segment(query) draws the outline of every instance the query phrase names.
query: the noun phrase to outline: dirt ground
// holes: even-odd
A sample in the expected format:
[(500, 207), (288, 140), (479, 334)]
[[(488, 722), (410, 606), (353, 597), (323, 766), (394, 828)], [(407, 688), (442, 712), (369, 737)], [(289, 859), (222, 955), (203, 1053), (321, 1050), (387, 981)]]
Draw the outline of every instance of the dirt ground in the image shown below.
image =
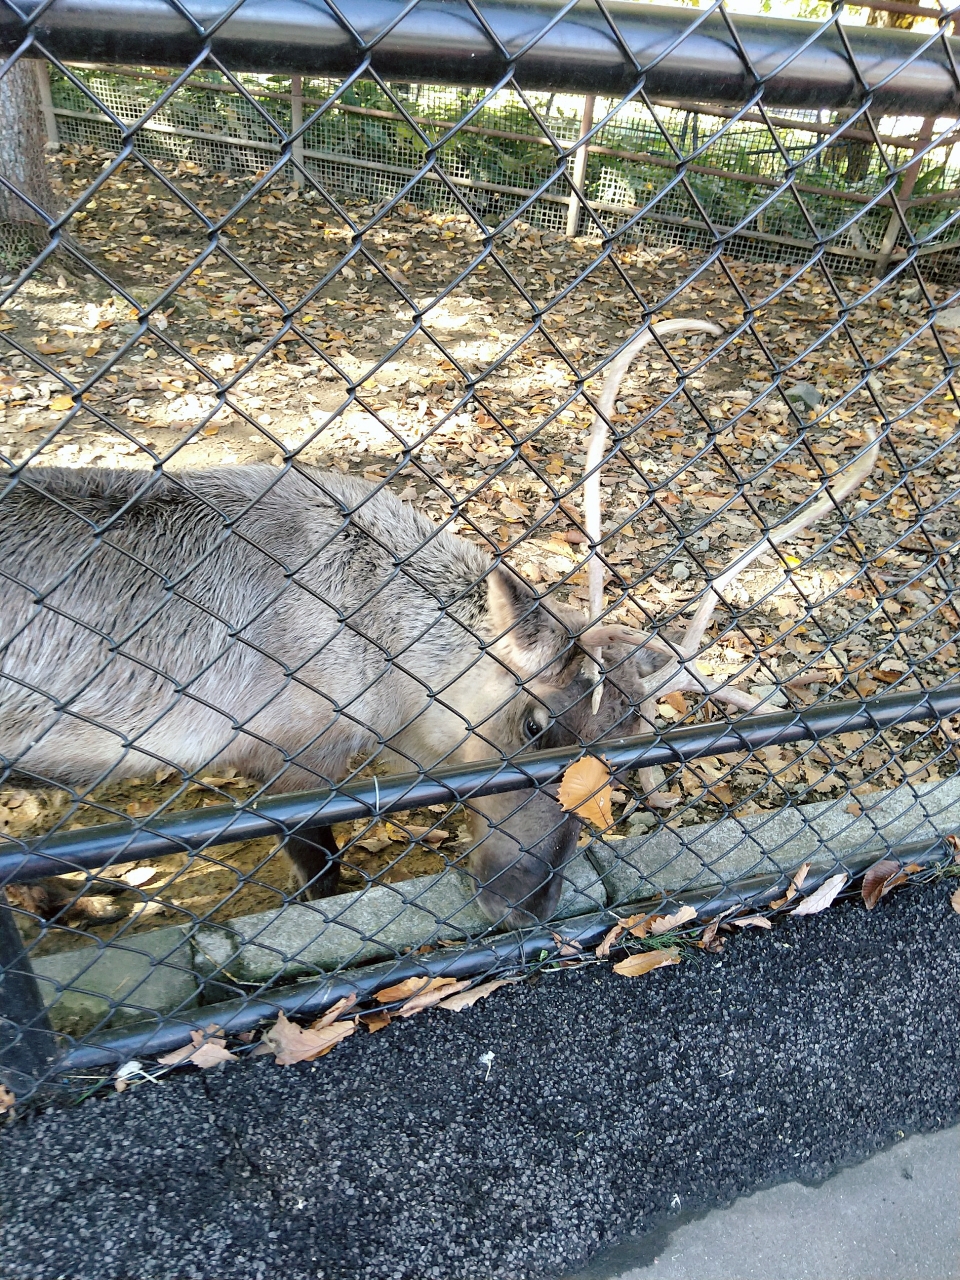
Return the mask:
[[(943, 305), (951, 290), (902, 275), (861, 304), (874, 281), (822, 268), (708, 260), (707, 253), (566, 239), (518, 223), (487, 251), (468, 218), (399, 206), (356, 239), (343, 213), (278, 181), (240, 207), (252, 181), (200, 173), (188, 164), (150, 172), (133, 160), (103, 182), (70, 221), (68, 236), (117, 289), (59, 252), (0, 308), (0, 458), (9, 464), (201, 467), (234, 463), (314, 463), (381, 479), (431, 516), (501, 550), (530, 581), (583, 605), (586, 597), (580, 490), (595, 381), (581, 379), (639, 326), (646, 305), (659, 317), (706, 316), (732, 331), (751, 313), (753, 329), (725, 345), (699, 335), (648, 349), (624, 382), (613, 425), (624, 434), (602, 477), (610, 574), (607, 589), (621, 620), (650, 629), (678, 618), (722, 567), (864, 445), (864, 421), (881, 418), (860, 383), (863, 361), (876, 365), (890, 426), (877, 472), (849, 507), (857, 519), (845, 529), (837, 518), (797, 539), (786, 562), (762, 557), (729, 593), (702, 668), (772, 697), (768, 709), (956, 679), (959, 618), (950, 583), (958, 524), (960, 414), (946, 375), (960, 354), (958, 334), (928, 326), (926, 295)], [(678, 805), (660, 819), (682, 824), (719, 816), (949, 775), (957, 769), (956, 728), (911, 725), (879, 735), (847, 734), (813, 748), (776, 748), (737, 760), (706, 760), (665, 778)], [(129, 885), (112, 905), (148, 927), (211, 915), (218, 920), (277, 905), (292, 887), (287, 863), (261, 841), (189, 860), (165, 859), (152, 879)], [(11, 783), (0, 792), (0, 828), (13, 837), (70, 825), (249, 797), (245, 780), (147, 779), (102, 787), (79, 809), (71, 796)], [(420, 829), (442, 822), (449, 834), (436, 844), (412, 843), (395, 827), (337, 831), (371, 846), (354, 846), (343, 887), (441, 869), (457, 858), (459, 817), (440, 813), (406, 815)], [(86, 147), (51, 160), (65, 201), (91, 188), (109, 158)], [(773, 365), (784, 368), (783, 389), (806, 383), (822, 400), (798, 416), (773, 384)], [(664, 725), (712, 714), (675, 695), (660, 707)], [(140, 334), (136, 306), (149, 306), (185, 274)], [(349, 204), (346, 216), (366, 226), (376, 210)], [(624, 792), (617, 813), (633, 813), (637, 804)], [(831, 333), (844, 306), (850, 322)], [(404, 295), (425, 311), (422, 326)]]

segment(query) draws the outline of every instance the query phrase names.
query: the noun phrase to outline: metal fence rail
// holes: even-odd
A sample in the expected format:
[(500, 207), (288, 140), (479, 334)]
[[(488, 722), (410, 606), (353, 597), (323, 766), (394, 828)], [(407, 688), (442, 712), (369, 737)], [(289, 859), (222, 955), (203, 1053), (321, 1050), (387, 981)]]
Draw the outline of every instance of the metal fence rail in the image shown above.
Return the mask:
[(818, 22), (774, 22), (716, 6), (439, 4), (201, 8), (76, 0), (25, 16), (7, 5), (0, 20), (0, 675), (0, 1110), (106, 1079), (124, 1062), (174, 1051), (214, 1023), (238, 1053), (277, 1011), (314, 1015), (350, 996), (353, 1017), (407, 977), (473, 979), (584, 959), (620, 916), (696, 911), (675, 944), (718, 946), (735, 920), (853, 880), (885, 858), (893, 880), (948, 872), (960, 826), (960, 611), (957, 594), (960, 305), (952, 290), (960, 84), (949, 10), (911, 30), (844, 24), (842, 8)]

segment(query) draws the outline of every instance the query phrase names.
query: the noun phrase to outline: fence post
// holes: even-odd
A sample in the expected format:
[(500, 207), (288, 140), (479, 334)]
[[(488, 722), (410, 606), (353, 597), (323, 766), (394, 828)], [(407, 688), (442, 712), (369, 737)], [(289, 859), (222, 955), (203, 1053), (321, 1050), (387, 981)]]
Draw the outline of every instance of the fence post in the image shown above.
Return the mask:
[[(291, 133), (296, 133), (302, 127), (303, 119), (303, 107), (302, 76), (294, 74), (291, 78)], [(291, 149), (292, 156), (299, 166), (304, 165), (304, 150), (302, 134), (294, 139)], [(300, 188), (303, 184), (302, 169), (293, 165), (293, 187)]]
[(56, 1055), (55, 1037), (41, 995), (5, 892), (0, 888), (0, 1081), (19, 1096), (30, 1091), (47, 1073)]
[[(582, 194), (588, 157), (588, 146), (584, 142), (576, 152), (573, 163), (571, 179), (573, 190), (569, 199), (566, 228), (566, 237), (571, 238), (576, 236), (578, 230), (581, 208), (577, 193)], [(589, 133), (593, 126), (595, 95), (587, 95), (584, 100), (584, 104), (579, 135), (580, 140), (584, 139)]]
[[(886, 275), (890, 262), (903, 222), (895, 206), (892, 212), (878, 254), (876, 264), (876, 275), (881, 278)], [(905, 215), (909, 206), (910, 200), (924, 157), (917, 157), (904, 169), (900, 190), (891, 194), (894, 204), (900, 207)], [(922, 150), (924, 144), (931, 139), (936, 120), (931, 117), (923, 118), (922, 124), (916, 139), (916, 150)]]
[(47, 138), (47, 149), (51, 151), (59, 151), (59, 138), (57, 122), (50, 87), (48, 68), (46, 61), (42, 59), (35, 59), (34, 63), (39, 93)]

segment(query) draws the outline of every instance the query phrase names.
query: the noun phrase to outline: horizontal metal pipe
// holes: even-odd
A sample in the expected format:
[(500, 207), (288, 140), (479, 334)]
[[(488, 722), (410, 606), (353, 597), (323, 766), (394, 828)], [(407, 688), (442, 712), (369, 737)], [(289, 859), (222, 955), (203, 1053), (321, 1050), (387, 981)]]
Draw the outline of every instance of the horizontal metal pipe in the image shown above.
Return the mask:
[[(165, 0), (57, 0), (40, 8), (36, 22), (25, 21), (13, 5), (0, 5), (0, 55), (12, 54), (30, 28), (45, 49), (61, 59), (180, 67), (188, 64), (208, 46), (229, 70), (339, 77), (355, 72), (368, 55), (371, 69), (389, 80), (492, 86), (512, 71), (522, 88), (619, 96), (634, 90), (641, 78), (647, 93), (735, 105), (748, 100), (756, 84), (720, 12), (703, 16), (687, 7), (664, 7), (613, 0), (582, 0), (558, 19), (558, 0), (480, 0), (475, 9), (465, 0), (423, 0), (406, 10), (406, 0), (351, 0), (342, 22), (324, 0), (244, 0), (220, 26), (221, 0), (195, 0), (188, 6), (196, 26)], [(876, 113), (935, 116), (957, 111), (960, 95), (943, 36), (914, 58), (929, 37), (895, 28), (845, 27), (856, 65), (855, 69), (832, 22), (819, 32), (817, 23), (727, 14), (757, 75), (765, 82), (764, 102), (784, 107), (837, 108), (856, 105), (862, 100), (861, 78), (873, 93)]]
[[(273, 836), (402, 810), (524, 789), (557, 781), (569, 764), (584, 754), (578, 749), (557, 749), (518, 757), (511, 763), (493, 761), (438, 769), (427, 776), (407, 774), (354, 782), (337, 789), (272, 796), (242, 808), (226, 805), (166, 814), (141, 826), (133, 822), (112, 823), (66, 831), (20, 843), (0, 855), (0, 885), (32, 880), (58, 873), (103, 867), (106, 863), (151, 858), (245, 840)], [(888, 728), (908, 720), (939, 720), (960, 713), (959, 682), (933, 690), (919, 690), (760, 716), (744, 716), (733, 722), (696, 724), (664, 733), (604, 741), (595, 748), (617, 770), (689, 762), (708, 755), (721, 755), (828, 736), (843, 732)]]
[[(411, 977), (464, 979), (521, 968), (558, 957), (564, 944), (577, 944), (586, 952), (596, 947), (611, 926), (613, 912), (602, 912), (522, 934), (512, 934), (486, 942), (381, 964), (282, 987), (263, 995), (252, 995), (209, 1005), (151, 1022), (98, 1033), (64, 1055), (57, 1065), (58, 1076), (110, 1067), (133, 1058), (162, 1055), (189, 1043), (191, 1032), (214, 1024), (232, 1036), (276, 1017), (281, 1009), (290, 1017), (317, 1016), (340, 999), (352, 995), (367, 1001), (383, 988)], [(714, 891), (688, 891), (669, 896), (658, 895), (630, 904), (630, 913), (674, 910), (681, 905), (693, 905), (702, 923), (736, 907), (761, 909), (786, 889), (787, 876), (770, 874), (751, 878)], [(817, 868), (804, 881), (805, 897), (842, 867), (854, 880), (880, 857), (896, 860), (902, 865), (932, 866), (949, 852), (943, 837), (934, 840), (863, 851)]]

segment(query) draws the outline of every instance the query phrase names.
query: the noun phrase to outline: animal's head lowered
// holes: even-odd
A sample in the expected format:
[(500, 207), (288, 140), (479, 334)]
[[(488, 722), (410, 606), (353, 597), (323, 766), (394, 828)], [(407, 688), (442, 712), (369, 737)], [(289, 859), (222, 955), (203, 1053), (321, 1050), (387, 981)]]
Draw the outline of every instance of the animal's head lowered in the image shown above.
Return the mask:
[[(663, 653), (624, 642), (634, 634), (622, 627), (589, 628), (586, 618), (571, 606), (542, 600), (525, 581), (505, 568), (496, 568), (488, 579), (488, 650), (514, 676), (506, 692), (481, 724), (477, 724), (464, 754), (467, 759), (516, 758), (527, 752), (592, 744), (607, 737), (621, 737), (640, 731), (639, 702), (630, 691), (667, 659)], [(470, 803), (472, 847), (468, 866), (480, 887), (480, 905), (491, 920), (517, 927), (550, 918), (556, 908), (563, 885), (563, 869), (576, 850), (581, 821), (560, 808), (555, 784), (478, 798)], [(596, 713), (591, 709), (597, 673), (592, 659), (599, 651), (604, 661), (604, 693)]]

